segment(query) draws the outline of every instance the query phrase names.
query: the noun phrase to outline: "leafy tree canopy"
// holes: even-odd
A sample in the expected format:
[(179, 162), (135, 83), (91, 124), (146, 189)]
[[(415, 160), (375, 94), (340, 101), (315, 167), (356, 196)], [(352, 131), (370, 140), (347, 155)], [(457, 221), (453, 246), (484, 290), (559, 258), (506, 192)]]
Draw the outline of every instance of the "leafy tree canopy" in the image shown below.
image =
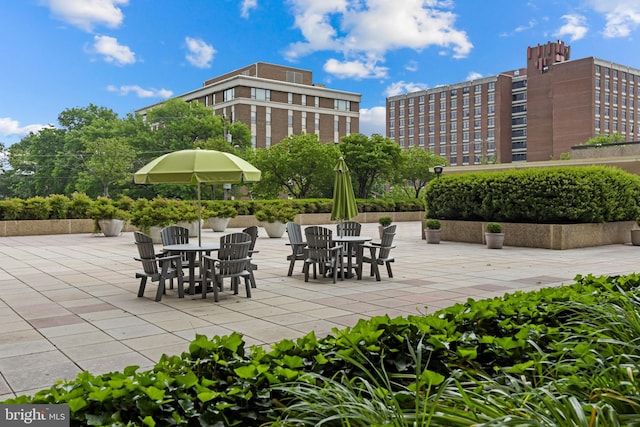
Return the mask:
[(401, 148), (391, 139), (375, 134), (370, 137), (360, 134), (355, 134), (342, 138), (339, 148), (349, 168), (355, 184), (354, 189), (358, 198), (368, 198), (376, 184), (384, 180), (390, 180), (394, 177), (395, 171), (402, 164)]

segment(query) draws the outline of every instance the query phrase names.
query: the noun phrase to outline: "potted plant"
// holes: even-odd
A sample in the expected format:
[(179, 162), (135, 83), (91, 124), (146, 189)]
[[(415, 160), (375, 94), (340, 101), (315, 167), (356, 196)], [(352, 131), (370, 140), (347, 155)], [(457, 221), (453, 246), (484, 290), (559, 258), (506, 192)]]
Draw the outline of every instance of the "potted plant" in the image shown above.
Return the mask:
[(426, 239), (428, 244), (440, 244), (441, 226), (441, 222), (437, 219), (426, 219), (425, 226), (426, 224)]
[(136, 204), (136, 208), (132, 214), (131, 223), (135, 226), (142, 232), (150, 235), (154, 243), (162, 243), (160, 234), (160, 230), (165, 227), (177, 223), (176, 219), (177, 215), (173, 206), (168, 199), (156, 198), (151, 201), (140, 199)]
[(227, 203), (219, 203), (205, 210), (205, 215), (202, 217), (208, 218), (207, 222), (214, 232), (224, 232), (231, 218), (237, 217), (238, 211), (234, 207)]
[(501, 249), (503, 245), (504, 239), (504, 235), (501, 224), (496, 222), (489, 222), (486, 224), (485, 241), (486, 239), (487, 248), (492, 249)]
[(175, 224), (182, 227), (189, 229), (189, 237), (197, 237), (199, 227), (202, 227), (203, 221), (204, 220), (200, 220), (201, 224), (198, 224), (199, 215), (198, 214), (198, 206), (191, 203), (183, 202), (178, 202), (175, 211), (177, 215)]
[(289, 206), (285, 206), (274, 204), (269, 205), (264, 205), (257, 210), (254, 215), (264, 228), (270, 238), (281, 238), (285, 231), (287, 222), (293, 222), (298, 211)]
[(388, 216), (383, 216), (378, 219), (379, 227), (378, 226), (380, 239), (382, 239), (384, 228), (392, 224), (392, 218)]
[(109, 198), (102, 196), (96, 199), (91, 205), (87, 211), (88, 216), (94, 220), (94, 233), (102, 232), (105, 237), (114, 237), (120, 235), (121, 232), (125, 224), (131, 217), (130, 213), (120, 208)]
[[(630, 231), (631, 235), (631, 241), (632, 245), (636, 246), (640, 246), (640, 229), (635, 228), (637, 229), (633, 229)], [(640, 216), (636, 218), (636, 224), (640, 226)]]

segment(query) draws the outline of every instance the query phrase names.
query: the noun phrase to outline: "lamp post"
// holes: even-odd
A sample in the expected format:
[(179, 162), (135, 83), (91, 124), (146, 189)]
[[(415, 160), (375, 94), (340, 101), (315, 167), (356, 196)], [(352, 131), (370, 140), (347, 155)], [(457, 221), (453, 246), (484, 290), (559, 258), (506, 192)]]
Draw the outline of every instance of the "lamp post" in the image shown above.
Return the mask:
[(443, 166), (435, 166), (434, 165), (433, 170), (437, 178), (438, 179), (439, 179), (443, 171)]

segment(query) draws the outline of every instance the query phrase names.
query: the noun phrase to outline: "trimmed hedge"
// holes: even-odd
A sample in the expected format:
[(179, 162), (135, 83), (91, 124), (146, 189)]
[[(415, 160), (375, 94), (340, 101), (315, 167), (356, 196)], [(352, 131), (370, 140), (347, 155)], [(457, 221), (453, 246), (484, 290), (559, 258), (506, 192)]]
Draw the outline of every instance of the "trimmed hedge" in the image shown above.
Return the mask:
[(549, 366), (567, 355), (566, 343), (561, 340), (573, 329), (587, 327), (573, 321), (579, 313), (574, 304), (605, 305), (639, 293), (640, 275), (609, 277), (577, 276), (576, 284), (530, 292), (516, 292), (503, 297), (476, 301), (472, 299), (429, 315), (392, 318), (382, 316), (360, 321), (352, 328), (346, 328), (320, 339), (311, 333), (294, 341), (286, 339), (274, 344), (270, 350), (255, 346), (247, 350), (240, 334), (218, 337), (197, 336), (182, 356), (163, 356), (153, 370), (138, 372), (136, 367), (96, 376), (84, 371), (75, 380), (61, 382), (30, 397), (22, 396), (1, 403), (62, 403), (70, 405), (71, 425), (188, 425), (260, 426), (272, 419), (288, 397), (275, 390), (278, 386), (298, 380), (310, 372), (329, 377), (342, 372), (350, 378), (365, 377), (367, 367), (380, 367), (399, 385), (409, 386), (415, 377), (417, 359), (411, 352), (421, 348), (421, 360), (429, 360), (429, 371), (447, 377), (460, 370), (480, 370), (497, 377), (506, 372), (535, 379), (536, 373), (531, 371), (534, 360), (543, 352), (549, 355)]
[(443, 176), (439, 179), (431, 181), (427, 189), (426, 204), (428, 217), (453, 220), (476, 220), (524, 223), (595, 223), (634, 220), (638, 217), (640, 200), (640, 177), (615, 168), (597, 166), (579, 167), (534, 168), (499, 172), (486, 172)]
[[(90, 218), (91, 209), (97, 203), (105, 204), (105, 197), (94, 200), (81, 193), (75, 193), (71, 198), (61, 195), (53, 195), (46, 198), (36, 197), (24, 200), (15, 198), (11, 199), (0, 200), (0, 220), (57, 219), (83, 219)], [(132, 222), (141, 226), (169, 224), (174, 221), (188, 219), (197, 213), (195, 201), (191, 200), (179, 200), (158, 198), (151, 200), (142, 198), (135, 201), (127, 196), (111, 201), (114, 207), (125, 210), (132, 215)], [(226, 201), (216, 200), (202, 200), (202, 208), (214, 210), (221, 205), (226, 204), (236, 209), (238, 215), (253, 215), (264, 203), (277, 203), (301, 213), (330, 213), (332, 208), (332, 199), (279, 199), (275, 200), (230, 200)], [(357, 202), (359, 212), (391, 212), (420, 211), (424, 210), (424, 201), (420, 199), (409, 199), (397, 201), (392, 199), (383, 198), (366, 200), (360, 199)], [(166, 212), (162, 222), (151, 224), (161, 213), (157, 210), (170, 207), (173, 212)]]

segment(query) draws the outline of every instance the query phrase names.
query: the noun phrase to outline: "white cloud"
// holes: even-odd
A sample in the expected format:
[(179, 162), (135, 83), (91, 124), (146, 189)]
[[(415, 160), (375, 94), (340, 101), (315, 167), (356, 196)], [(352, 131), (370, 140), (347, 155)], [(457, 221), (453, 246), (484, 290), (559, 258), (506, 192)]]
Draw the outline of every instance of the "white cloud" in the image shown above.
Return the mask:
[(405, 66), (405, 69), (408, 71), (413, 72), (417, 71), (419, 68), (419, 63), (418, 65), (417, 61), (411, 60), (413, 61), (409, 61)]
[(149, 89), (145, 89), (137, 85), (125, 85), (117, 87), (113, 85), (108, 85), (107, 90), (111, 92), (116, 92), (122, 95), (127, 95), (131, 92), (135, 93), (139, 98), (161, 98), (165, 99), (170, 97), (174, 94), (172, 91), (165, 89), (157, 89), (153, 88)]
[(386, 108), (382, 106), (360, 109), (359, 132), (362, 134), (369, 136), (376, 134), (385, 136), (386, 132)]
[(130, 50), (129, 47), (119, 44), (116, 38), (108, 36), (102, 36), (96, 35), (94, 38), (94, 48), (95, 52), (104, 56), (104, 60), (109, 63), (114, 63), (117, 65), (124, 65), (136, 63), (135, 53)]
[(241, 16), (244, 18), (249, 18), (249, 14), (250, 10), (258, 8), (257, 7), (257, 0), (244, 0), (242, 1), (241, 12)]
[(401, 94), (415, 92), (428, 89), (429, 87), (428, 85), (421, 83), (416, 83), (410, 82), (400, 81), (391, 84), (386, 88), (385, 93), (386, 96), (389, 97)]
[(189, 63), (199, 68), (210, 68), (212, 60), (216, 51), (213, 47), (202, 40), (188, 37), (185, 40), (189, 53), (185, 56)]
[(564, 25), (559, 28), (555, 34), (555, 36), (560, 38), (564, 36), (570, 36), (570, 41), (574, 41), (582, 39), (587, 34), (588, 30), (586, 23), (586, 19), (584, 16), (575, 14), (569, 14), (561, 16), (561, 18), (566, 21)]
[(589, 4), (593, 7), (595, 11), (604, 15), (606, 22), (603, 32), (604, 36), (609, 38), (622, 37), (627, 37), (640, 26), (640, 3), (636, 0), (589, 0)]
[[(360, 56), (382, 60), (387, 51), (406, 48), (418, 51), (435, 45), (456, 58), (466, 57), (473, 47), (466, 33), (455, 27), (456, 15), (449, 10), (453, 2), (445, 0), (406, 0), (393, 2), (386, 0), (290, 0), (295, 18), (295, 25), (301, 32), (304, 40), (290, 45), (286, 55), (291, 60), (296, 60), (301, 57), (317, 51), (335, 51), (344, 53), (346, 63)], [(374, 72), (369, 77), (377, 77)]]
[(466, 80), (466, 81), (470, 81), (479, 79), (483, 77), (483, 75), (482, 74), (477, 72), (472, 71), (467, 75)]
[(329, 59), (324, 65), (323, 69), (327, 72), (339, 78), (354, 78), (358, 79), (375, 77), (376, 78), (381, 78), (386, 77), (388, 69), (389, 68), (377, 66), (375, 61), (362, 61), (358, 60), (341, 62), (335, 59)]
[(128, 5), (129, 0), (43, 0), (44, 4), (48, 6), (53, 15), (59, 19), (80, 28), (85, 31), (91, 32), (96, 25), (103, 25), (109, 28), (118, 28), (122, 23), (124, 16), (119, 6), (124, 6)]
[(32, 132), (37, 132), (41, 129), (49, 126), (50, 125), (34, 124), (24, 126), (20, 126), (19, 121), (12, 119), (8, 117), (0, 117), (0, 135), (5, 136), (25, 136)]

